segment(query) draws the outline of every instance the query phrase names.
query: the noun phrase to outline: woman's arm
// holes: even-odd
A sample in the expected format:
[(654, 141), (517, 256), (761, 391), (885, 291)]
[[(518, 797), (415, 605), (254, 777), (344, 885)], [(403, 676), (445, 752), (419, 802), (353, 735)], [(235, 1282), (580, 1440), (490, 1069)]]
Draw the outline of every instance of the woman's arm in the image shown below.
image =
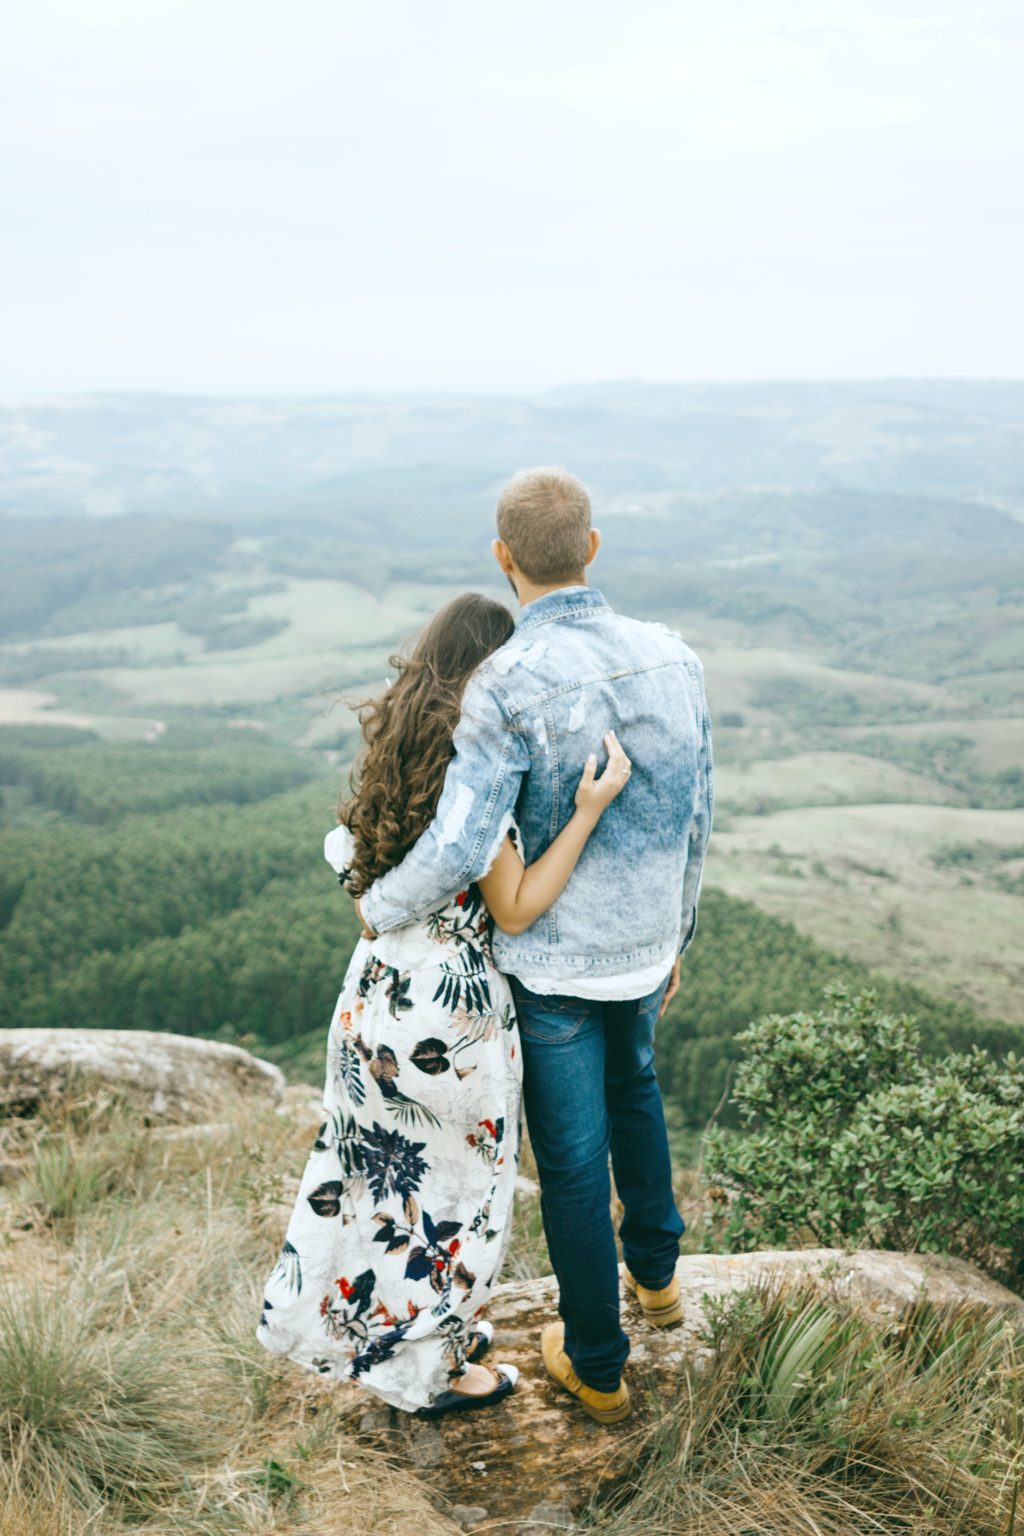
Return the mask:
[(485, 664), (473, 675), (463, 694), (460, 718), (453, 735), (454, 753), (446, 768), (441, 795), (433, 819), (399, 863), (377, 878), (360, 899), (359, 914), (366, 928), (382, 934), (423, 916), (479, 878), (486, 867), (502, 816), (515, 806), (522, 778), (531, 764), (526, 734), (512, 727), (503, 701), (492, 686), (492, 675)]
[(604, 738), (609, 757), (601, 776), (596, 778), (597, 754), (589, 755), (575, 798), (575, 813), (543, 854), (526, 868), (510, 838), (506, 838), (488, 873), (478, 880), (478, 886), (497, 926), (513, 935), (524, 931), (553, 904), (563, 890), (590, 835), (604, 810), (628, 782), (631, 764), (613, 732), (609, 731)]

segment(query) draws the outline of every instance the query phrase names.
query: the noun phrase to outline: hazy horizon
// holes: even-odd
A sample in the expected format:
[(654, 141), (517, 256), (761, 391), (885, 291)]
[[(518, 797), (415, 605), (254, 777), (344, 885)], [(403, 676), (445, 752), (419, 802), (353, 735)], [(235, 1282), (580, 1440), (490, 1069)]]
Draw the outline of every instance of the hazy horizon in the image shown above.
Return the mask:
[(510, 400), (617, 389), (732, 391), (746, 389), (885, 386), (936, 387), (961, 385), (1024, 386), (1024, 365), (1017, 374), (956, 374), (774, 375), (724, 378), (695, 377), (611, 376), (588, 379), (564, 378), (536, 388), (431, 386), (378, 385), (307, 388), (299, 385), (247, 390), (243, 388), (120, 386), (16, 389), (0, 388), (0, 410), (41, 401), (112, 399), (120, 397), (146, 397), (184, 399), (315, 402), (336, 399), (366, 400), (403, 399), (475, 399)]

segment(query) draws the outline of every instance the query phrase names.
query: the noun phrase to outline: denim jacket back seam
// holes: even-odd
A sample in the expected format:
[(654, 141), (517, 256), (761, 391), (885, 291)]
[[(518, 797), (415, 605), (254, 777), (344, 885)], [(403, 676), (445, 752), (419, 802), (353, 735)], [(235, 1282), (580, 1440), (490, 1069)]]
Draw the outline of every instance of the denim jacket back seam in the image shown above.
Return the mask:
[(513, 728), (519, 728), (515, 723), (526, 711), (544, 708), (554, 699), (594, 684), (616, 680), (625, 677), (637, 677), (675, 666), (685, 666), (693, 681), (697, 681), (696, 670), (686, 658), (678, 657), (616, 670), (611, 672), (602, 672), (561, 684), (542, 693), (532, 696), (520, 703), (513, 703), (505, 690), (495, 683), (492, 690), (500, 695), (503, 706)]

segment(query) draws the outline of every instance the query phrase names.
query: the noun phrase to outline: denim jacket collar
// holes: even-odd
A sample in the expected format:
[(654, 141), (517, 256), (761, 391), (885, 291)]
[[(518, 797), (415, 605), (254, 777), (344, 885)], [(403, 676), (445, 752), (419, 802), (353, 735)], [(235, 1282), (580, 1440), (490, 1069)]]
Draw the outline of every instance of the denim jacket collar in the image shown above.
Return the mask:
[(574, 615), (585, 610), (609, 609), (609, 605), (599, 589), (576, 585), (571, 585), (553, 590), (523, 606), (516, 620), (517, 632), (540, 624)]

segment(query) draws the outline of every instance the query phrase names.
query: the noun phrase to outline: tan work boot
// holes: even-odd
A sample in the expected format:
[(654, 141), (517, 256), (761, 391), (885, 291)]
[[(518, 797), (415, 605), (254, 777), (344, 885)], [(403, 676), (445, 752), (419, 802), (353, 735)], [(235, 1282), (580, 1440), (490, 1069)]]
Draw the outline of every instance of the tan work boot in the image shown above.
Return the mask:
[(602, 1425), (616, 1424), (629, 1416), (631, 1409), (628, 1388), (621, 1381), (618, 1389), (612, 1393), (599, 1392), (585, 1385), (577, 1375), (564, 1348), (564, 1322), (558, 1321), (545, 1326), (541, 1332), (542, 1359), (549, 1376), (559, 1385), (575, 1397), (588, 1415)]
[(627, 1268), (623, 1266), (624, 1281), (626, 1288), (636, 1296), (646, 1321), (654, 1327), (666, 1328), (682, 1321), (684, 1312), (678, 1277), (674, 1275), (668, 1287), (657, 1290), (648, 1289), (637, 1282)]

